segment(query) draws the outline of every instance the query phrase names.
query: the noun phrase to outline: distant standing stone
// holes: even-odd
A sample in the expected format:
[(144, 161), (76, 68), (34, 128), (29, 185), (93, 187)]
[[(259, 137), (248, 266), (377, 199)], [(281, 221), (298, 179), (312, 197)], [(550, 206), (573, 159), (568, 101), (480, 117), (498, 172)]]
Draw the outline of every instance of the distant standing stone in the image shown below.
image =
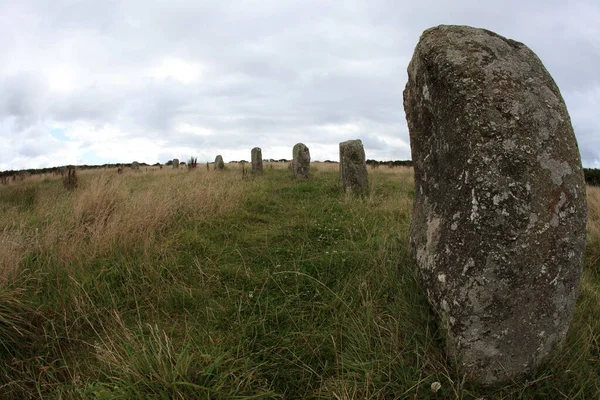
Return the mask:
[(263, 167), (262, 152), (260, 148), (256, 147), (251, 150), (251, 154), (252, 172), (262, 174), (263, 172)]
[(585, 185), (579, 152), (567, 109), (557, 86), (537, 56), (523, 44), (500, 36), (490, 31), (462, 26), (439, 26), (423, 32), (408, 68), (409, 79), (404, 92), (404, 106), (408, 123), (415, 174), (415, 191), (410, 233), (412, 251), (430, 302), (441, 318), (441, 326), (447, 330), (447, 350), (456, 360), (461, 371), (474, 381), (484, 384), (499, 383), (531, 370), (545, 360), (550, 351), (564, 340), (572, 317), (579, 286), (585, 242), (587, 211)]
[(293, 148), (292, 169), (296, 178), (308, 178), (310, 171), (310, 155), (309, 148), (305, 144), (301, 143), (297, 143)]
[(223, 159), (221, 155), (217, 155), (215, 159), (215, 170), (223, 170), (224, 168), (224, 163)]
[(172, 165), (174, 169), (178, 169), (179, 167), (179, 160), (176, 158), (174, 158), (172, 162)]
[(132, 169), (137, 170), (139, 170), (139, 163), (137, 161), (133, 161), (135, 162), (132, 162)]
[(368, 189), (368, 176), (366, 166), (366, 159), (364, 149), (361, 140), (348, 140), (350, 141), (341, 142), (339, 146), (340, 156), (340, 184), (346, 192), (355, 193), (366, 193)]

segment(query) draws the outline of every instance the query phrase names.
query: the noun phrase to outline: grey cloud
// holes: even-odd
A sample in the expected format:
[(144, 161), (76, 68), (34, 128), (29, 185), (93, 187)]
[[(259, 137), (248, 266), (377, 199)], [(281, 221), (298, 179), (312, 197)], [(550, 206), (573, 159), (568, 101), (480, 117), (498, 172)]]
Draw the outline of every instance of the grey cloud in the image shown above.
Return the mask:
[(26, 118), (39, 113), (45, 105), (44, 103), (47, 92), (46, 86), (44, 81), (34, 74), (30, 73), (19, 73), (6, 76), (0, 76), (0, 93), (3, 93), (0, 97), (0, 118), (13, 117)]

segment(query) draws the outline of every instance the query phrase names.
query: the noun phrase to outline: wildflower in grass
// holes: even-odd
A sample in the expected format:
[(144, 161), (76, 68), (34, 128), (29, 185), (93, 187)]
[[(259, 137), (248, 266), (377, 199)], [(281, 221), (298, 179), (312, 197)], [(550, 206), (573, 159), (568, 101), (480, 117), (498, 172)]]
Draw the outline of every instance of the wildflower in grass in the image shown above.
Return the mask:
[(431, 384), (431, 388), (432, 392), (437, 393), (441, 388), (441, 383), (436, 381)]

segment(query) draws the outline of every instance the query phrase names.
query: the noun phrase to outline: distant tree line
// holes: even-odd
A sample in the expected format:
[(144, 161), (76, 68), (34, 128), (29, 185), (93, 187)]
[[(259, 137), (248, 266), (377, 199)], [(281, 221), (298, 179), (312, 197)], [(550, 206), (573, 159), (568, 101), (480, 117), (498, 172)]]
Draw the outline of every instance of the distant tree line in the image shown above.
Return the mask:
[[(15, 170), (0, 171), (0, 176), (11, 176), (17, 174), (33, 175), (40, 174), (55, 173), (59, 173), (61, 168), (63, 168), (66, 166), (56, 166), (58, 167), (53, 167), (33, 169)], [(89, 169), (117, 168), (122, 167), (131, 167), (132, 163), (113, 163), (115, 164), (91, 165), (87, 165), (85, 164), (76, 166), (78, 170)], [(139, 163), (140, 166), (149, 166), (149, 164), (145, 163)], [(155, 166), (161, 165), (160, 163), (156, 163)]]
[(366, 162), (367, 165), (372, 167), (387, 166), (391, 168), (391, 167), (395, 167), (406, 166), (410, 167), (414, 166), (412, 160), (407, 160), (383, 161), (379, 161), (371, 159), (367, 159)]
[(587, 184), (596, 186), (600, 186), (600, 169), (592, 169), (584, 168), (584, 170), (585, 180)]
[[(61, 167), (52, 167), (48, 168), (33, 169), (0, 171), (0, 177), (11, 177), (14, 175), (30, 175), (52, 173), (58, 173)], [(384, 166), (393, 167), (405, 166), (412, 167), (414, 163), (410, 160), (380, 161), (370, 159), (366, 160), (366, 164), (372, 167)], [(600, 186), (600, 169), (584, 168), (584, 174), (586, 183), (590, 185)], [(76, 167), (79, 169), (97, 169), (108, 168), (131, 167), (131, 163), (119, 163), (117, 164), (89, 165), (80, 165)], [(269, 162), (287, 162), (289, 161), (284, 159), (278, 160), (274, 160), (270, 159)], [(165, 163), (168, 166), (172, 164), (171, 159)], [(146, 163), (139, 163), (140, 166), (150, 166)], [(325, 163), (334, 163), (331, 161), (326, 159)], [(157, 163), (153, 166), (160, 166), (160, 163)], [(246, 162), (244, 159), (241, 162)], [(239, 162), (241, 161), (231, 161), (234, 162)]]

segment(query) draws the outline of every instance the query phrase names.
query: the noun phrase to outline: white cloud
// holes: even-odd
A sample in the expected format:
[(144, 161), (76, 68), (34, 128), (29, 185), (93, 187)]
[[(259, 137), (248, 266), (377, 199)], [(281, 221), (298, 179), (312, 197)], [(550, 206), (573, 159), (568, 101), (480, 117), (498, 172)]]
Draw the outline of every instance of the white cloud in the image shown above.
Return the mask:
[(202, 73), (202, 69), (199, 64), (185, 61), (180, 59), (168, 58), (161, 61), (160, 63), (149, 69), (146, 76), (158, 79), (165, 79), (170, 78), (185, 84), (195, 83), (200, 80)]
[(337, 160), (339, 141), (362, 138), (368, 158), (405, 160), (411, 156), (402, 100), (408, 63), (422, 30), (441, 23), (464, 24), (487, 28), (528, 45), (539, 55), (565, 95), (585, 165), (597, 165), (600, 155), (598, 110), (600, 79), (599, 4), (593, 0), (572, 2), (536, 0), (529, 2), (511, 0), (495, 3), (467, 0), (445, 3), (435, 0), (411, 1), (384, 0), (339, 2), (316, 0), (246, 0), (237, 2), (177, 0), (147, 2), (139, 0), (111, 2), (55, 0), (6, 0), (0, 3), (0, 138), (0, 169), (52, 166), (57, 162), (164, 162), (176, 156), (183, 160), (193, 156), (212, 161), (219, 152), (227, 159), (248, 159), (251, 147), (261, 146), (265, 158), (290, 158), (293, 144), (303, 142), (310, 148), (313, 160)]

